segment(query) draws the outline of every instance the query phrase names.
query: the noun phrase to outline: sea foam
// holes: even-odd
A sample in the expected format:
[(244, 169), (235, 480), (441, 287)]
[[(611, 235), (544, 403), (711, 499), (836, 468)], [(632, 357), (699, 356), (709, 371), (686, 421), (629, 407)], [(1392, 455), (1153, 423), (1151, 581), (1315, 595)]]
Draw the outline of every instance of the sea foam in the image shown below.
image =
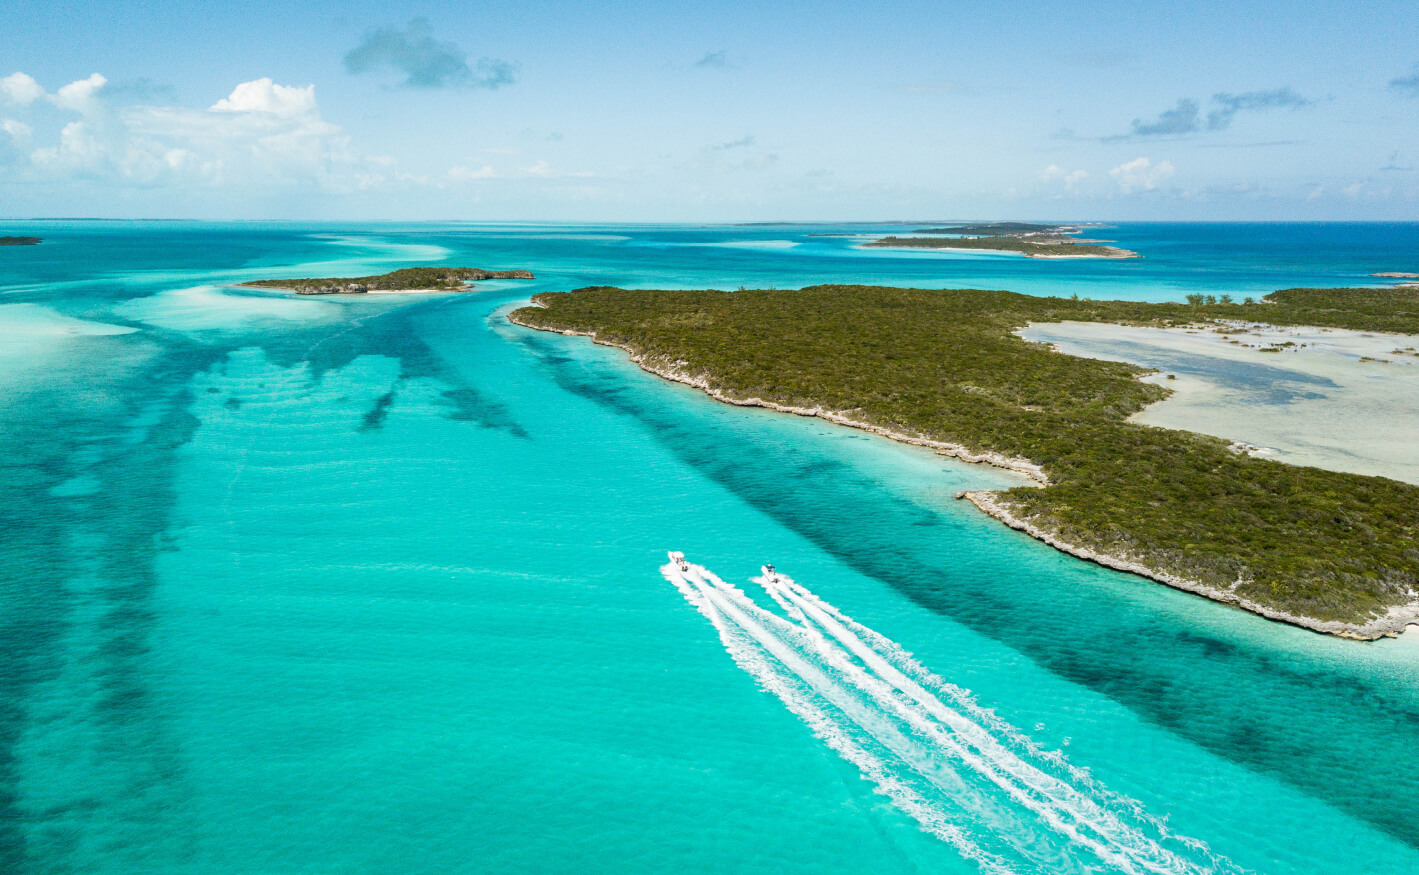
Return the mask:
[(782, 613), (771, 611), (701, 566), (670, 563), (661, 572), (714, 625), (733, 660), (810, 727), (814, 734), (853, 765), (903, 812), (988, 872), (1220, 873), (1241, 871), (1201, 842), (1176, 835), (1136, 801), (1107, 790), (1058, 751), (1046, 751), (1013, 726), (976, 702), (971, 693), (936, 676), (895, 642), (857, 622), (788, 577), (776, 573), (754, 578)]

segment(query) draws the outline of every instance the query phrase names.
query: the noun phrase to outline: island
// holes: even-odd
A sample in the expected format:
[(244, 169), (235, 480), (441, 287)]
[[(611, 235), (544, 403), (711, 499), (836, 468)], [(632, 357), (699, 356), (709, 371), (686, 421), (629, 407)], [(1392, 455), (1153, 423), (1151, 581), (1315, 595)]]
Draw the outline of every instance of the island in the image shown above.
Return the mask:
[(36, 245), (42, 242), (42, 238), (25, 236), (0, 236), (0, 246)]
[(1080, 228), (1076, 225), (1042, 224), (1015, 222), (994, 222), (990, 223), (967, 224), (921, 229), (912, 233), (921, 234), (948, 234), (970, 236), (995, 236), (1041, 234), (1059, 235), (1080, 233)]
[(1013, 333), (1029, 323), (1073, 321), (1172, 326), (1246, 322), (1419, 333), (1419, 289), (1288, 289), (1241, 303), (1197, 297), (1187, 304), (1040, 298), (1003, 291), (914, 289), (837, 285), (789, 290), (629, 290), (601, 287), (538, 295), (508, 318), (525, 327), (578, 335), (625, 350), (646, 371), (700, 388), (721, 401), (813, 416), (935, 449), (942, 454), (1019, 471), (1035, 485), (961, 494), (989, 516), (1068, 553), (1315, 631), (1364, 640), (1398, 633), (1419, 616), (1419, 487), (1383, 477), (1338, 472), (1262, 459), (1221, 438), (1129, 422), (1129, 417), (1171, 391), (1139, 379), (1150, 371), (1130, 364), (1069, 356)]
[[(978, 250), (1019, 253), (1029, 258), (1098, 258), (1121, 259), (1141, 257), (1137, 252), (1105, 244), (1101, 241), (1072, 240), (1060, 237), (1029, 237), (1020, 235), (981, 237), (907, 237), (887, 236), (863, 245), (871, 247), (941, 250)], [(945, 233), (932, 230), (920, 233)]]
[(525, 270), (510, 270), (498, 271), (461, 267), (416, 267), (402, 269), (376, 276), (333, 278), (307, 278), (258, 280), (241, 283), (241, 286), (289, 290), (301, 295), (436, 292), (459, 292), (471, 290), (473, 282), (501, 279), (535, 279), (534, 274)]

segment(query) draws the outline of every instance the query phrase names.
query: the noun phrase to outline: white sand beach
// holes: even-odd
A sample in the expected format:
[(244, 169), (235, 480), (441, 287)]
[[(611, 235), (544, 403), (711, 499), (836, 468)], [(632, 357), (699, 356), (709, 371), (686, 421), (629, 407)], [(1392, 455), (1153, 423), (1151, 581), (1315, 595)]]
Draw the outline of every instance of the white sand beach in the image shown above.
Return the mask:
[(1017, 333), (1028, 340), (1045, 342), (1070, 355), (1128, 362), (1161, 370), (1145, 380), (1172, 388), (1175, 394), (1134, 416), (1134, 422), (1211, 434), (1257, 447), (1255, 454), (1287, 462), (1419, 483), (1419, 336), (1240, 324), (1219, 331), (1214, 327), (1162, 329), (1099, 323), (1064, 323), (1033, 324)]

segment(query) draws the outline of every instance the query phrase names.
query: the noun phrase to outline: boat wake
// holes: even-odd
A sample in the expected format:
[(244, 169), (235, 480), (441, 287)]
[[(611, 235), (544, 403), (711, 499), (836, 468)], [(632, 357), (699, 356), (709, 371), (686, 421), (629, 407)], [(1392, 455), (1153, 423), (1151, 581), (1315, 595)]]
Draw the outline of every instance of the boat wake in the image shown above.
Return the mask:
[(713, 624), (736, 663), (808, 725), (815, 735), (852, 764), (902, 811), (990, 873), (1221, 873), (1242, 871), (1198, 841), (1173, 834), (1137, 802), (1104, 789), (1086, 771), (1070, 764), (1059, 751), (1047, 751), (973, 699), (969, 692), (934, 675), (894, 642), (854, 621), (795, 581), (766, 566), (763, 576), (754, 578), (781, 612), (770, 611), (709, 571), (674, 554), (661, 573)]

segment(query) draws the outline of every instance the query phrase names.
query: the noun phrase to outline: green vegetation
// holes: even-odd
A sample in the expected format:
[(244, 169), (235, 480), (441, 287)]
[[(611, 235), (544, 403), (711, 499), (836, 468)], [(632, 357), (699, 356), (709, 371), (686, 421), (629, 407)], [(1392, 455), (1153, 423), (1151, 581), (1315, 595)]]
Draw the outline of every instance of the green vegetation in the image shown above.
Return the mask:
[(341, 294), (359, 294), (375, 291), (434, 290), (462, 291), (472, 282), (494, 279), (532, 279), (534, 275), (525, 270), (495, 271), (467, 268), (416, 267), (397, 270), (383, 275), (347, 278), (310, 278), (261, 280), (244, 283), (245, 286), (288, 289), (304, 295)]
[(14, 236), (0, 236), (0, 246), (19, 245), (36, 245), (42, 242), (42, 238), (36, 237)]
[(833, 410), (884, 428), (1030, 460), (1043, 466), (1051, 483), (1045, 488), (1017, 488), (998, 496), (1012, 513), (1068, 542), (1214, 587), (1300, 618), (1361, 624), (1413, 599), (1419, 586), (1419, 487), (1384, 479), (1289, 465), (1241, 454), (1218, 438), (1128, 423), (1126, 418), (1170, 391), (1137, 379), (1144, 371), (1131, 365), (1066, 356), (1012, 334), (1025, 323), (1072, 320), (1174, 325), (1219, 319), (1419, 332), (1419, 289), (1286, 290), (1252, 304), (1158, 304), (1038, 298), (1005, 292), (819, 286), (799, 290), (689, 291), (625, 290), (601, 287), (539, 296), (511, 317), (528, 327), (588, 333), (634, 351), (648, 368), (698, 375), (730, 397)]
[(1038, 224), (1014, 222), (996, 222), (994, 223), (968, 224), (924, 229), (913, 232), (921, 234), (948, 234), (993, 236), (1004, 235), (1046, 233), (1064, 233), (1072, 226)]
[(905, 237), (887, 236), (864, 245), (872, 247), (935, 249), (962, 249), (1018, 252), (1030, 257), (1091, 257), (1124, 258), (1137, 257), (1137, 253), (1116, 247), (1082, 242), (1056, 237), (1029, 238), (1017, 236), (965, 237)]

